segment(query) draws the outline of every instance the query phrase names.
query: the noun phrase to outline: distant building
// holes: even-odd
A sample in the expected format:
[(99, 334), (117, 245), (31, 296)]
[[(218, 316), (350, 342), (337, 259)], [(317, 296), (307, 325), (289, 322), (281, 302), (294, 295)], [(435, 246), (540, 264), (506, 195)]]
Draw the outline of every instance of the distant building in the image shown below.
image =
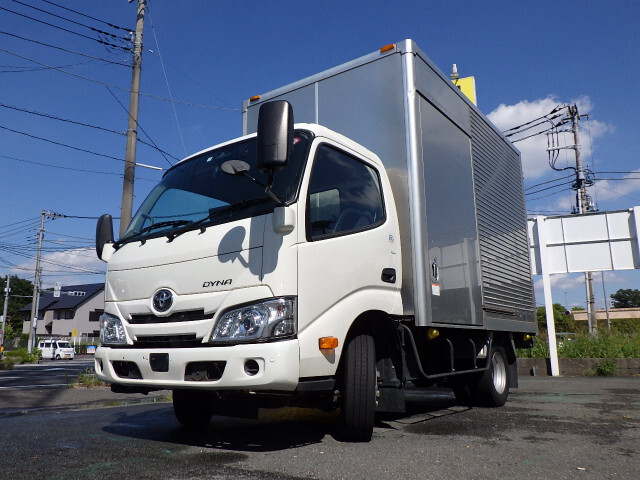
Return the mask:
[[(640, 308), (609, 308), (609, 319), (640, 319)], [(586, 310), (575, 310), (571, 312), (576, 321), (587, 321), (588, 314)], [(607, 318), (607, 313), (605, 309), (596, 309), (596, 317), (598, 320)]]
[[(93, 284), (66, 286), (61, 288), (60, 295), (57, 299), (52, 291), (42, 292), (40, 298), (36, 335), (40, 337), (72, 337), (74, 329), (76, 330), (76, 337), (99, 337), (99, 318), (104, 310), (104, 283)], [(31, 326), (30, 314), (31, 310), (31, 302), (19, 311), (24, 315), (24, 320), (22, 333), (28, 333)]]

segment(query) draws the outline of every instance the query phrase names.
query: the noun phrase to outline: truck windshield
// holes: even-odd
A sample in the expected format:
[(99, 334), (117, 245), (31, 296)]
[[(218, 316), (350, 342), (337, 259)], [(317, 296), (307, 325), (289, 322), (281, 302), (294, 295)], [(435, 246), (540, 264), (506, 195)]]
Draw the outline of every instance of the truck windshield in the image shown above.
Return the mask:
[[(274, 201), (268, 197), (263, 188), (244, 177), (227, 175), (220, 167), (227, 160), (242, 160), (250, 165), (249, 174), (264, 185), (268, 177), (256, 168), (257, 150), (257, 139), (248, 140), (211, 150), (179, 163), (166, 172), (159, 184), (151, 191), (138, 210), (124, 234), (117, 244), (121, 245), (129, 241), (142, 240), (168, 235), (177, 228), (188, 229), (191, 224), (196, 228), (233, 221), (271, 212), (276, 205)], [(296, 198), (310, 139), (310, 133), (296, 131), (294, 137), (294, 147), (286, 168), (275, 172), (272, 192), (284, 203), (292, 202)]]

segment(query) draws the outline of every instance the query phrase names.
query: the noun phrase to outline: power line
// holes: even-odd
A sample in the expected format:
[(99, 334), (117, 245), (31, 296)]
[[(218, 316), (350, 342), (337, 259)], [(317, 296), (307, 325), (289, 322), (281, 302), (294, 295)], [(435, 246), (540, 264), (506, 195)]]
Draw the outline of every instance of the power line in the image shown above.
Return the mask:
[(180, 124), (173, 99), (166, 71), (160, 50), (159, 42), (158, 42), (154, 26), (152, 20), (149, 5), (147, 5), (147, 12), (149, 16), (150, 24), (156, 46), (158, 51), (158, 55), (162, 69), (168, 93), (172, 103), (171, 103), (180, 138), (183, 146), (184, 155), (187, 156), (186, 148)]
[(120, 135), (126, 135), (126, 132), (118, 131), (99, 126), (81, 122), (63, 118), (48, 114), (25, 109), (18, 107), (1, 103), (0, 102), (0, 107), (14, 110), (42, 117), (76, 125), (78, 125), (112, 133)]
[(38, 8), (20, 1), (18, 0), (10, 0), (25, 7), (30, 8), (37, 11), (71, 23), (88, 29), (96, 33), (110, 37), (115, 40), (123, 40), (128, 41), (129, 39), (125, 37), (118, 37), (117, 35), (101, 30), (95, 28), (86, 24), (55, 14), (43, 9)]
[(566, 185), (572, 185), (574, 181), (568, 181), (570, 182), (565, 182), (561, 184), (549, 186), (538, 190), (526, 193), (525, 192), (525, 196), (528, 195), (532, 195), (544, 191), (556, 188), (563, 187)]
[[(165, 154), (170, 156), (178, 161), (179, 159), (159, 148), (155, 143), (148, 133), (144, 129), (140, 124), (137, 119), (135, 121), (136, 127), (140, 129), (145, 135), (149, 140), (154, 148), (161, 153), (169, 165), (172, 166), (174, 165), (166, 158)], [(130, 117), (130, 114), (124, 105), (120, 101), (114, 93), (107, 86), (107, 89), (112, 96), (113, 96), (116, 101)], [(147, 143), (142, 141), (138, 138), (137, 140), (141, 142), (145, 144)]]
[(107, 63), (121, 66), (128, 67), (128, 65), (124, 63), (109, 60), (99, 57), (97, 57), (57, 46), (27, 38), (18, 35), (3, 31), (0, 31), (0, 33), (5, 35), (14, 37), (24, 41), (26, 41), (40, 45), (45, 46), (69, 53), (89, 58)]
[[(53, 66), (42, 63), (28, 57), (23, 56), (7, 50), (0, 48), (0, 51), (17, 57), (57, 71), (61, 73), (85, 80), (94, 83), (113, 88), (129, 93), (128, 89), (117, 86), (69, 72)], [(140, 95), (158, 100), (196, 107), (216, 110), (233, 111), (239, 112), (241, 109), (236, 109), (204, 105), (169, 99), (141, 92)]]
[(71, 12), (96, 21), (105, 24), (110, 27), (128, 32), (132, 32), (132, 29), (118, 26), (109, 22), (97, 18), (81, 12), (77, 11), (48, 0), (41, 0), (44, 2), (53, 5), (57, 7)]
[(61, 146), (78, 151), (91, 154), (102, 157), (124, 162), (123, 159), (101, 153), (73, 146), (52, 140), (37, 136), (24, 132), (12, 129), (2, 125), (0, 125), (0, 129), (2, 129), (18, 134), (50, 143)]
[[(12, 66), (8, 66), (4, 68), (12, 68), (12, 70), (7, 69), (0, 71), (0, 73), (24, 73), (40, 71), (49, 70), (52, 68), (48, 67), (30, 67)], [(69, 68), (74, 67), (87, 66), (95, 61), (85, 61), (76, 63), (63, 65), (54, 68)]]
[[(76, 125), (87, 127), (120, 135), (122, 136), (126, 136), (126, 132), (121, 132), (103, 127), (54, 116), (54, 115), (38, 112), (0, 103), (0, 107), (10, 109), (42, 117)], [(143, 140), (137, 139), (140, 143), (156, 150), (162, 154), (168, 155), (177, 160), (179, 160), (171, 154), (160, 149), (157, 145), (148, 143)]]
[(525, 188), (525, 192), (526, 191), (539, 186), (560, 181), (565, 179), (575, 177), (573, 176), (575, 175), (571, 174), (560, 178), (547, 181), (538, 183)]
[(30, 222), (35, 222), (39, 220), (38, 217), (34, 217), (29, 219), (0, 226), (0, 229), (4, 229), (4, 228), (8, 227), (25, 223)]
[[(87, 173), (100, 174), (104, 175), (117, 176), (121, 177), (123, 175), (120, 173), (116, 173), (83, 169), (50, 164), (23, 159), (2, 155), (0, 153), (0, 158), (41, 166), (60, 169), (80, 172)], [(157, 180), (141, 177), (136, 176), (136, 180), (141, 180), (150, 181), (155, 183)]]
[(4, 7), (0, 7), (0, 9), (31, 20), (52, 27), (83, 38), (88, 39), (107, 46), (127, 51), (131, 50), (127, 47), (117, 45), (76, 32), (39, 19), (8, 9)]
[(547, 115), (550, 115), (555, 113), (565, 107), (563, 106), (565, 105), (557, 105), (552, 111), (547, 114), (517, 126), (506, 130), (502, 132), (504, 134), (511, 131), (519, 129), (525, 126), (529, 125), (534, 122), (547, 118)]

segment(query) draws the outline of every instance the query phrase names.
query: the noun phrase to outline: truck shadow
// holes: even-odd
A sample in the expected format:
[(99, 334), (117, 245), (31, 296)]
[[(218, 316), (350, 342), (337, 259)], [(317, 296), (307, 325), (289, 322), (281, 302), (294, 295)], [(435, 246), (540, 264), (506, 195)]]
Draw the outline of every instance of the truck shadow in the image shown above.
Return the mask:
[[(338, 431), (340, 416), (339, 411), (323, 412), (318, 410), (298, 408), (283, 408), (272, 410), (261, 410), (258, 420), (250, 420), (218, 416), (214, 416), (208, 425), (199, 430), (192, 430), (182, 427), (175, 418), (172, 408), (163, 407), (132, 414), (123, 411), (113, 422), (102, 428), (105, 432), (115, 435), (132, 438), (207, 449), (241, 452), (266, 452), (292, 449), (323, 442), (327, 435), (340, 442)], [(375, 430), (401, 430), (407, 426), (419, 424), (425, 425), (432, 420), (467, 411), (471, 408), (459, 406), (452, 394), (429, 392), (425, 394), (411, 392), (407, 397), (407, 412), (403, 414), (386, 415), (380, 414), (376, 415)]]

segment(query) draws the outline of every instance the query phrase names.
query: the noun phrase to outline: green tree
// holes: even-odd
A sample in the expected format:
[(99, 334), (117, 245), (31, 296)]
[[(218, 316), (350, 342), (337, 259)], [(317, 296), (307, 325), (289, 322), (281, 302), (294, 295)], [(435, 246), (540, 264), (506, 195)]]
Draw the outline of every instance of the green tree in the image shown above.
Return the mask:
[(611, 299), (613, 300), (612, 305), (615, 308), (629, 308), (640, 307), (640, 290), (636, 289), (620, 289), (615, 293), (610, 295)]
[[(8, 305), (6, 334), (5, 339), (9, 339), (16, 335), (20, 335), (22, 331), (23, 320), (23, 316), (18, 313), (20, 309), (31, 302), (33, 293), (33, 285), (31, 281), (14, 276), (11, 276), (10, 285), (11, 290)], [(6, 281), (6, 276), (0, 279), (0, 316), (3, 312), (4, 308)]]
[[(553, 309), (554, 323), (557, 332), (575, 332), (576, 328), (575, 320), (573, 315), (565, 315), (566, 310), (564, 306), (558, 303), (553, 303)], [(546, 315), (546, 311), (545, 307), (537, 307), (537, 318), (539, 330), (547, 331)]]

